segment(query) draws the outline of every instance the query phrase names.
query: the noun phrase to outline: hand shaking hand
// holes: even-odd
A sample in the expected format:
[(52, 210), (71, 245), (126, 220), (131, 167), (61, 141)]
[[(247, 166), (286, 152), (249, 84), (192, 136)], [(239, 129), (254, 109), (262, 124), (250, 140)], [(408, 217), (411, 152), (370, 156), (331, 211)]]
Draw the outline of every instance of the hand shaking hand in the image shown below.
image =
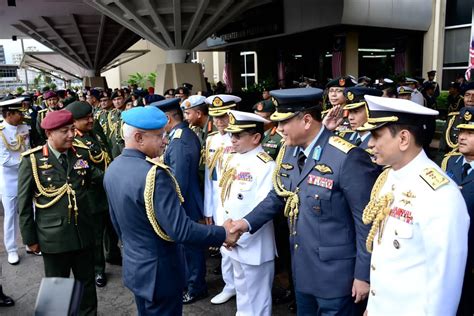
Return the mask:
[(242, 220), (243, 219), (233, 221), (232, 219), (227, 219), (223, 224), (223, 226), (226, 230), (227, 236), (224, 245), (227, 249), (230, 249), (235, 246), (237, 242), (242, 234), (248, 231), (248, 226), (246, 221)]

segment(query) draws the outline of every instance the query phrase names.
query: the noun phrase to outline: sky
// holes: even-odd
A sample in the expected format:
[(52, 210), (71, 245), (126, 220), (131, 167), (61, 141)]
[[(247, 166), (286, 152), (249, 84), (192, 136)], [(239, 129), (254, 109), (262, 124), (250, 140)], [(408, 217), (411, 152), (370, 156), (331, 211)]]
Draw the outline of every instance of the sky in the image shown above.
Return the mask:
[[(0, 39), (0, 45), (3, 45), (5, 54), (6, 64), (11, 64), (12, 62), (12, 55), (16, 53), (20, 53), (22, 52), (21, 47), (21, 41), (19, 38), (17, 41), (13, 41), (10, 39)], [(27, 51), (29, 46), (30, 47), (34, 47), (33, 46), (37, 48), (37, 51), (51, 51), (50, 49), (33, 39), (25, 39), (23, 40), (24, 44), (24, 48), (26, 52)]]

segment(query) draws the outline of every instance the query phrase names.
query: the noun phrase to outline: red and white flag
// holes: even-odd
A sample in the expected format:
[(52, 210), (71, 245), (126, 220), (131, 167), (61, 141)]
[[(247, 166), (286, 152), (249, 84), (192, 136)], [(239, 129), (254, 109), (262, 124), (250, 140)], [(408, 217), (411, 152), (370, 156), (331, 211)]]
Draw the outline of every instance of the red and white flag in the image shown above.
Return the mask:
[(465, 73), (465, 77), (467, 81), (469, 81), (471, 80), (471, 76), (474, 69), (474, 36), (471, 40), (469, 51), (469, 65)]

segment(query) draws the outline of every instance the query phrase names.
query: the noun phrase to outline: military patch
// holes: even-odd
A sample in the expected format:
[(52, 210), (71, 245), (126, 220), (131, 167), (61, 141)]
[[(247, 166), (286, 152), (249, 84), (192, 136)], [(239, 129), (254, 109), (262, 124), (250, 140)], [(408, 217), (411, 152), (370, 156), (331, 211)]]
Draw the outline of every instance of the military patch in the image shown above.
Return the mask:
[(318, 186), (332, 190), (334, 180), (310, 174), (308, 177), (307, 183), (310, 184)]
[(173, 139), (180, 139), (182, 135), (182, 129), (177, 129), (174, 134), (173, 137)]
[(261, 152), (257, 154), (257, 157), (265, 163), (269, 163), (268, 162), (273, 160), (272, 157), (265, 152)]
[(339, 83), (339, 86), (344, 87), (345, 85), (345, 79), (341, 78), (338, 83)]
[(434, 190), (436, 190), (442, 186), (449, 183), (449, 180), (445, 176), (435, 169), (433, 168), (425, 168), (420, 175), (421, 178)]
[(270, 143), (265, 143), (261, 145), (264, 147), (272, 148), (276, 149), (278, 146), (278, 144)]
[(291, 170), (295, 167), (294, 166), (288, 163), (283, 163), (281, 164), (281, 168), (282, 168), (286, 170)]
[(389, 215), (404, 222), (409, 224), (413, 224), (413, 216), (411, 211), (408, 211), (398, 207), (394, 207), (390, 212)]
[(333, 174), (333, 172), (331, 168), (328, 165), (324, 164), (318, 164), (313, 168), (322, 174)]
[(82, 159), (78, 159), (74, 165), (73, 168), (74, 170), (81, 169), (85, 169), (89, 168), (88, 162), (87, 161)]
[(345, 153), (348, 153), (351, 149), (356, 148), (356, 146), (345, 140), (341, 138), (336, 136), (333, 136), (329, 138), (329, 144), (335, 147)]

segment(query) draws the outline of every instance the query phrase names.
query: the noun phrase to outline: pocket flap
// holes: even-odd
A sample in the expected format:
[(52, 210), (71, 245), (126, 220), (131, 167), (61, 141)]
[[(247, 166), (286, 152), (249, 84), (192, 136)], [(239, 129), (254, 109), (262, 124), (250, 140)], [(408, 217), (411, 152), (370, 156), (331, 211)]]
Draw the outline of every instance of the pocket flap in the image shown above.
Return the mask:
[(348, 244), (344, 245), (327, 247), (319, 247), (319, 256), (321, 261), (325, 261), (342, 259), (346, 259), (355, 258), (356, 254), (356, 248), (354, 244)]
[(60, 217), (42, 217), (38, 222), (39, 226), (43, 228), (54, 227), (62, 225), (62, 218)]

